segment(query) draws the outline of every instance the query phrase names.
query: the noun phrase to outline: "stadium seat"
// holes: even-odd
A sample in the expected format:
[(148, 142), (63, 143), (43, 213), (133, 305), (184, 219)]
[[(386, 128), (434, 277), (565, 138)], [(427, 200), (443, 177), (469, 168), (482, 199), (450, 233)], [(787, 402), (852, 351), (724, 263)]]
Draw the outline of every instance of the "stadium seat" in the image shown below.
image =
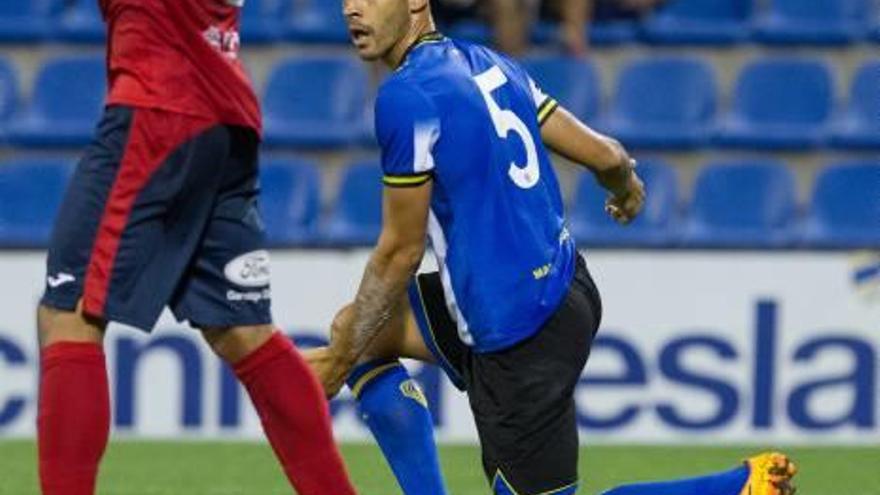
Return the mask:
[(771, 0), (769, 9), (757, 20), (755, 38), (763, 43), (788, 45), (795, 44), (840, 45), (863, 39), (869, 30), (871, 0)]
[(44, 247), (48, 243), (54, 220), (73, 169), (72, 165), (66, 161), (31, 158), (4, 162), (0, 163), (0, 240), (0, 247), (25, 248)]
[(317, 220), (320, 208), (320, 179), (317, 166), (309, 161), (293, 159), (270, 159), (261, 164), (260, 173), (260, 207), (267, 234), (267, 239), (271, 246), (283, 246), (309, 244), (315, 241)]
[(0, 58), (0, 144), (4, 139), (7, 126), (10, 118), (15, 111), (18, 101), (18, 89), (17, 76), (14, 67), (11, 62), (4, 58)]
[(103, 21), (98, 0), (77, 0), (70, 5), (58, 16), (54, 35), (61, 40), (73, 42), (100, 43), (106, 39), (106, 27)]
[(603, 211), (608, 194), (596, 181), (591, 174), (584, 174), (579, 182), (574, 201), (569, 210), (569, 219), (572, 232), (578, 242), (590, 246), (662, 247), (672, 245), (677, 237), (677, 223), (678, 191), (676, 174), (674, 169), (661, 160), (645, 160), (640, 163), (637, 170), (649, 192), (644, 210), (640, 216), (628, 226), (620, 226)]
[(836, 147), (847, 149), (880, 149), (880, 59), (865, 64), (857, 73), (853, 82), (849, 102), (843, 114), (836, 124), (832, 140), (832, 144)]
[(0, 5), (0, 42), (31, 42), (45, 39), (51, 34), (51, 0), (1, 0)]
[(324, 148), (357, 144), (368, 128), (365, 122), (366, 106), (367, 77), (362, 63), (349, 56), (327, 57), (316, 57), (293, 58), (282, 61), (271, 73), (264, 96), (264, 118), (266, 143), (271, 146), (289, 146), (311, 148)]
[(267, 43), (280, 40), (286, 27), (285, 23), (291, 14), (291, 0), (247, 0), (243, 6), (240, 27), (240, 35), (244, 44), (257, 43)]
[(741, 73), (736, 84), (732, 111), (723, 121), (717, 139), (719, 145), (738, 148), (781, 149), (800, 149), (816, 147), (825, 143), (829, 129), (829, 122), (833, 109), (834, 85), (829, 68), (823, 62), (807, 59), (772, 58), (751, 63)]
[(708, 144), (712, 136), (714, 118), (716, 110), (717, 86), (714, 73), (711, 68), (699, 59), (680, 57), (661, 58), (657, 57), (632, 63), (624, 68), (620, 75), (618, 84), (608, 116), (599, 124), (601, 128), (630, 146), (638, 148), (667, 149), (690, 149)]
[(694, 44), (723, 45), (742, 42), (748, 40), (751, 34), (750, 24), (753, 8), (753, 0), (672, 0), (644, 22), (642, 33), (645, 39), (653, 43), (674, 44)]
[(309, 43), (347, 43), (350, 39), (347, 25), (342, 12), (342, 0), (308, 0), (304, 2), (300, 0), (294, 3), (294, 9), (286, 30), (286, 38), (291, 41)]
[(557, 56), (550, 57), (534, 57), (525, 60), (523, 65), (542, 90), (556, 99), (567, 109), (582, 120), (591, 121), (599, 113), (600, 83), (594, 64), (576, 58)]
[(352, 246), (373, 244), (377, 239), (381, 230), (382, 214), (382, 174), (380, 164), (375, 161), (363, 161), (349, 165), (345, 171), (331, 215), (324, 229), (324, 239), (331, 244)]
[(880, 163), (876, 160), (842, 162), (828, 166), (821, 171), (815, 183), (808, 217), (805, 224), (804, 239), (807, 244), (816, 247), (863, 248), (880, 248)]
[(106, 88), (105, 61), (103, 56), (82, 56), (56, 59), (45, 64), (38, 73), (31, 100), (24, 110), (18, 114), (9, 128), (8, 139), (12, 144), (29, 147), (69, 147), (87, 144), (93, 136), (93, 130), (99, 118), (104, 102)]
[(795, 210), (795, 185), (792, 173), (784, 164), (771, 160), (746, 160), (710, 164), (703, 168), (697, 177), (689, 217), (684, 228), (684, 241), (688, 247), (733, 247), (768, 248), (790, 246), (795, 239), (793, 225)]

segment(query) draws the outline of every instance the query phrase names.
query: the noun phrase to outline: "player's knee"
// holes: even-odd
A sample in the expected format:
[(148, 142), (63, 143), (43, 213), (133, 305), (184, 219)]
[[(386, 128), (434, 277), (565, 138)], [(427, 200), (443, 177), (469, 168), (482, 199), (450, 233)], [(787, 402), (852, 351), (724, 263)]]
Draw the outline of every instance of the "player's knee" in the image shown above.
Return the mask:
[(44, 348), (57, 342), (81, 342), (102, 344), (105, 326), (104, 322), (88, 317), (78, 308), (74, 311), (68, 311), (52, 308), (41, 304), (37, 310), (37, 326), (40, 345)]
[(221, 358), (231, 364), (236, 363), (258, 349), (270, 339), (276, 330), (272, 325), (259, 325), (255, 326), (245, 326), (221, 328), (203, 328), (202, 333), (205, 339), (214, 352)]

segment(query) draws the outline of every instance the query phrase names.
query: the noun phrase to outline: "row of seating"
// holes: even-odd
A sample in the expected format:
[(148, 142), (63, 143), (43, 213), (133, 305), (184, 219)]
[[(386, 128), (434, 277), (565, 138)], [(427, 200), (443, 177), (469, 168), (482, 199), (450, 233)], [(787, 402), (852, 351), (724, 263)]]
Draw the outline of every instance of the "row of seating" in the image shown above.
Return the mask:
[[(610, 21), (592, 26), (590, 34), (595, 44), (612, 44), (640, 41), (673, 44), (712, 44), (719, 45), (750, 41), (772, 44), (817, 44), (838, 45), (868, 39), (880, 42), (880, 23), (876, 18), (875, 0), (691, 0), (669, 0), (663, 8), (640, 23), (633, 21)], [(265, 43), (286, 40), (298, 42), (343, 43), (349, 41), (340, 0), (247, 0), (243, 9), (242, 36), (246, 43)], [(31, 41), (51, 39), (78, 42), (102, 42), (106, 37), (97, 0), (4, 0), (0, 5), (0, 41)], [(489, 40), (489, 28), (477, 22), (465, 22), (450, 28), (451, 33), (479, 41)], [(541, 24), (534, 31), (535, 42), (553, 42), (557, 37), (557, 30), (552, 24)]]
[[(857, 72), (845, 103), (836, 102), (835, 78), (827, 64), (814, 58), (762, 58), (747, 65), (738, 76), (729, 111), (718, 111), (727, 98), (721, 95), (712, 65), (698, 57), (650, 57), (631, 62), (624, 67), (606, 109), (602, 110), (598, 70), (594, 64), (578, 59), (552, 56), (526, 59), (525, 65), (540, 85), (580, 118), (617, 137), (632, 148), (688, 150), (713, 146), (744, 149), (811, 149), (821, 147), (880, 150), (880, 60), (868, 62)], [(310, 56), (284, 59), (271, 72), (263, 93), (266, 145), (299, 148), (332, 148), (373, 145), (372, 128), (368, 114), (368, 79), (363, 64), (351, 56)], [(39, 70), (30, 101), (20, 105), (14, 67), (0, 58), (0, 140), (21, 147), (71, 147), (88, 143), (101, 110), (106, 83), (103, 58), (78, 56), (50, 60)]]
[[(606, 217), (603, 207), (606, 194), (588, 173), (582, 176), (569, 208), (570, 230), (583, 245), (623, 247), (764, 248), (802, 247), (843, 248), (865, 247), (880, 248), (880, 162), (854, 160), (831, 164), (816, 179), (809, 204), (802, 208), (797, 204), (793, 174), (783, 163), (767, 159), (715, 162), (700, 169), (689, 203), (683, 204), (675, 168), (659, 160), (645, 160), (639, 168), (649, 194), (644, 213), (631, 225), (623, 228)], [(356, 162), (345, 169), (336, 201), (326, 216), (322, 215), (320, 177), (317, 164), (297, 159), (269, 159), (262, 165), (260, 202), (270, 242), (274, 246), (344, 246), (373, 244), (381, 226), (381, 171), (376, 161)], [(45, 246), (51, 229), (51, 223), (72, 170), (71, 163), (56, 160), (22, 159), (0, 164), (0, 247)]]

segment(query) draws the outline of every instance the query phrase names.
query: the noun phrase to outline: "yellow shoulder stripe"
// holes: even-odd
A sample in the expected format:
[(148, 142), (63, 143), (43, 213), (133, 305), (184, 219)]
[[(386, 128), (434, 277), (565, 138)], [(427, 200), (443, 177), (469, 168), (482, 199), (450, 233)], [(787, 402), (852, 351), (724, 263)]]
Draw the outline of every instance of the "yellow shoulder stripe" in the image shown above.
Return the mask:
[(541, 106), (538, 110), (538, 121), (539, 125), (543, 125), (546, 121), (560, 105), (555, 99), (548, 98)]
[(397, 176), (385, 175), (383, 178), (383, 184), (390, 186), (417, 186), (428, 182), (431, 178), (431, 174), (426, 174), (407, 176)]

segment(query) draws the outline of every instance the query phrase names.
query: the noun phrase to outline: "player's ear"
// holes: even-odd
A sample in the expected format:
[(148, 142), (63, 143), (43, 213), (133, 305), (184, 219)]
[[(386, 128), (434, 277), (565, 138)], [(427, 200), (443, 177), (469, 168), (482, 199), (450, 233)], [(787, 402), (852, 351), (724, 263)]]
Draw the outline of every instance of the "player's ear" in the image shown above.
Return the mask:
[(414, 14), (421, 13), (429, 9), (430, 4), (430, 0), (408, 0), (410, 12)]

